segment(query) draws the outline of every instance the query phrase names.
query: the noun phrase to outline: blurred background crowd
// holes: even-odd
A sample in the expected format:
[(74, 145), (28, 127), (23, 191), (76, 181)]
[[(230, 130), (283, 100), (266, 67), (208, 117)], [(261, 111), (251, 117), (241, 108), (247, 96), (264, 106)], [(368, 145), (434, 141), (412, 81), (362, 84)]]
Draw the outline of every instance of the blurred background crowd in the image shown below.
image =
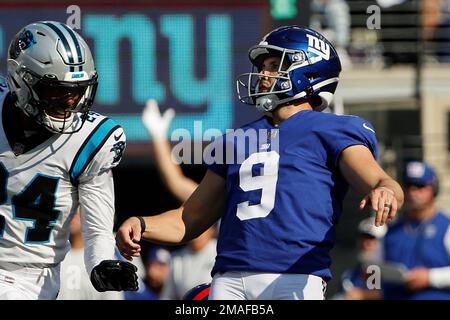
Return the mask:
[[(337, 228), (337, 244), (332, 253), (334, 279), (328, 284), (327, 297), (331, 299), (450, 298), (450, 286), (446, 277), (450, 263), (450, 233), (444, 228), (450, 201), (450, 0), (220, 0), (209, 1), (155, 0), (98, 0), (94, 4), (89, 1), (46, 1), (2, 0), (0, 4), (0, 57), (5, 58), (9, 40), (20, 27), (36, 20), (57, 20), (71, 24), (79, 22), (78, 30), (91, 46), (100, 76), (100, 82), (94, 109), (117, 120), (127, 132), (128, 147), (121, 165), (114, 170), (116, 194), (116, 226), (130, 216), (155, 214), (174, 207), (188, 198), (206, 171), (200, 163), (176, 165), (171, 161), (170, 152), (174, 144), (170, 139), (176, 129), (185, 129), (193, 141), (202, 141), (204, 130), (234, 128), (258, 117), (257, 111), (243, 105), (236, 98), (234, 80), (238, 74), (251, 71), (246, 49), (269, 31), (278, 26), (293, 24), (311, 27), (321, 32), (337, 47), (343, 67), (335, 101), (329, 112), (359, 115), (370, 121), (376, 129), (380, 150), (379, 163), (393, 176), (403, 183), (407, 202), (397, 221), (385, 229), (372, 227), (370, 212), (358, 212), (358, 197), (352, 193), (347, 197), (344, 211)], [(138, 293), (100, 294), (91, 288), (83, 266), (79, 221), (73, 221), (72, 249), (63, 266), (60, 299), (181, 299), (191, 287), (211, 280), (209, 273), (214, 261), (216, 227), (185, 246), (170, 248), (146, 244), (141, 259), (135, 259), (142, 282)], [(367, 271), (370, 265), (378, 266), (385, 277), (378, 287)], [(391, 243), (410, 243), (405, 247), (397, 247)], [(5, 75), (4, 64), (0, 64), (0, 73)], [(144, 107), (147, 114), (143, 121)]]

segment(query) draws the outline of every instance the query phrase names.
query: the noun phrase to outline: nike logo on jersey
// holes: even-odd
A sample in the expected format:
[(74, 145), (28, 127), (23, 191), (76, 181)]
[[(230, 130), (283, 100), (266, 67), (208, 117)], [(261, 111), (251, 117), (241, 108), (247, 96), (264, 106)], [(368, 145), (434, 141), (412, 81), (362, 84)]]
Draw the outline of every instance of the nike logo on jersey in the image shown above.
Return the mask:
[(365, 123), (363, 123), (363, 127), (368, 130), (374, 133), (376, 132)]
[(117, 136), (115, 134), (114, 137), (115, 141), (118, 141), (121, 137), (123, 135), (123, 131), (121, 134)]

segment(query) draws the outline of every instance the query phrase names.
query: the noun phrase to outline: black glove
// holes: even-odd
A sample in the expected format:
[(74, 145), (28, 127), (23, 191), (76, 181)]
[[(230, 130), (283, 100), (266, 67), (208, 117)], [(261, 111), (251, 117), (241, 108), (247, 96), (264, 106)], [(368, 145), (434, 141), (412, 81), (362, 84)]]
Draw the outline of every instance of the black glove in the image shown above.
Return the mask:
[(128, 262), (117, 260), (104, 260), (91, 271), (91, 281), (95, 289), (100, 292), (109, 291), (138, 291), (137, 273), (136, 275), (137, 267)]

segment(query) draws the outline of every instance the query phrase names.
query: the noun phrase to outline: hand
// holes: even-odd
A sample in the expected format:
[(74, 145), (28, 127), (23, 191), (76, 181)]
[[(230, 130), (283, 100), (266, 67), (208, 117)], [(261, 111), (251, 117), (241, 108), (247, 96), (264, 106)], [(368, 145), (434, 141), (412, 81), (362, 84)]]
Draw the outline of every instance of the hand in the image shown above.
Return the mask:
[(116, 244), (122, 256), (128, 260), (132, 261), (132, 257), (140, 257), (141, 246), (137, 243), (139, 243), (141, 239), (141, 225), (139, 219), (135, 217), (131, 217), (124, 222), (120, 227), (116, 235)]
[(104, 260), (91, 271), (91, 281), (95, 289), (100, 292), (109, 291), (138, 291), (138, 286), (137, 277), (136, 273), (137, 269), (134, 265), (126, 261), (114, 260)]
[(405, 276), (405, 280), (407, 288), (414, 291), (424, 289), (430, 286), (429, 272), (430, 271), (426, 268), (420, 267), (422, 268), (415, 268), (409, 271)]
[(380, 300), (382, 299), (381, 290), (377, 289), (367, 289), (357, 288), (353, 288), (345, 292), (347, 293), (345, 295), (345, 296), (347, 300)]
[(363, 291), (363, 289), (357, 288), (353, 288), (348, 290), (347, 290), (345, 294), (347, 300), (363, 300), (364, 296)]
[(142, 120), (145, 126), (149, 133), (153, 138), (155, 140), (167, 139), (167, 132), (172, 120), (175, 115), (175, 111), (171, 108), (167, 109), (161, 116), (157, 101), (152, 99), (149, 99), (146, 104), (146, 106), (142, 114)]
[(364, 198), (360, 203), (360, 209), (364, 209), (366, 207), (370, 204), (372, 208), (376, 213), (375, 222), (375, 226), (379, 227), (392, 220), (395, 218), (398, 208), (397, 200), (394, 195), (394, 193), (391, 189), (384, 187), (378, 187), (374, 189), (367, 195)]

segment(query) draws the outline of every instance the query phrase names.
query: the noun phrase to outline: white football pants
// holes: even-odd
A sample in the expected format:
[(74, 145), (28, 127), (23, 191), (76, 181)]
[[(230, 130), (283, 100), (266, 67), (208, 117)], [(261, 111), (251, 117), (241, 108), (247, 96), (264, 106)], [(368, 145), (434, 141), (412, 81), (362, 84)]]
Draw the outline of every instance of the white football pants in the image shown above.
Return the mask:
[(46, 268), (26, 267), (10, 263), (0, 262), (0, 300), (45, 300), (56, 299), (60, 285), (60, 265), (50, 268)]
[(269, 273), (249, 272), (229, 271), (231, 272), (216, 273), (213, 278), (209, 296), (209, 300), (324, 300), (326, 284), (321, 277), (312, 275), (298, 274), (283, 274)]

